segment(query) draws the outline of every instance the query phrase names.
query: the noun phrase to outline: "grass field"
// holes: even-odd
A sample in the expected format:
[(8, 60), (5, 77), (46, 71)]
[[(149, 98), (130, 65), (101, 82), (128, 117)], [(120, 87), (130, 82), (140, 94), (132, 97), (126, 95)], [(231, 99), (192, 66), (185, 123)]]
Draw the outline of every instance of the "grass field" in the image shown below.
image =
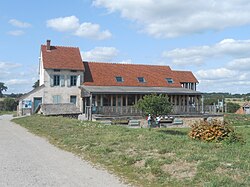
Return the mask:
[(242, 100), (244, 99), (242, 98), (225, 98), (225, 102), (227, 103), (230, 102), (238, 104), (241, 106), (247, 101)]
[(225, 121), (229, 123), (230, 125), (237, 126), (250, 126), (250, 115), (246, 115), (230, 114), (226, 114), (225, 117)]
[(16, 115), (17, 112), (15, 111), (0, 111), (0, 116), (6, 114)]
[(246, 142), (245, 144), (208, 143), (191, 140), (187, 135), (189, 128), (184, 128), (174, 129), (166, 128), (147, 130), (149, 129), (137, 129), (118, 126), (102, 125), (97, 123), (83, 122), (71, 119), (59, 117), (31, 116), (13, 120), (15, 122), (27, 128), (31, 132), (46, 138), (53, 144), (61, 148), (72, 152), (82, 157), (115, 173), (126, 181), (137, 186), (215, 186), (250, 186), (250, 127), (236, 127), (236, 132), (241, 133)]

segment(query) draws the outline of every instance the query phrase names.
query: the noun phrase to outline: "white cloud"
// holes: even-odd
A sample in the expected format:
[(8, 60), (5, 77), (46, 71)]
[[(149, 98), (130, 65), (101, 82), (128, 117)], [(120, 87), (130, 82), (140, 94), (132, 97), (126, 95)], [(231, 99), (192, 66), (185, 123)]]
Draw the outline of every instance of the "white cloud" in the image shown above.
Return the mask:
[(89, 51), (83, 52), (81, 53), (83, 61), (87, 61), (104, 62), (109, 62), (113, 61), (116, 56), (117, 58), (117, 56), (119, 52), (116, 48), (112, 47), (97, 47)]
[(100, 28), (100, 25), (88, 22), (84, 22), (80, 24), (79, 19), (75, 16), (70, 16), (68, 17), (63, 17), (47, 20), (47, 27), (49, 27), (61, 32), (64, 32), (71, 31), (73, 35), (75, 35), (81, 37), (99, 40), (102, 40), (110, 38), (112, 35), (109, 30), (103, 30), (103, 32)]
[(231, 78), (235, 76), (237, 76), (237, 72), (232, 70), (230, 70), (226, 68), (218, 68), (216, 69), (200, 70), (196, 72), (197, 77), (199, 77), (199, 79), (204, 80), (226, 80)]
[[(37, 80), (37, 74), (33, 67), (33, 66), (25, 66), (21, 65), (23, 64), (0, 61), (0, 82), (4, 82), (8, 89), (6, 93), (21, 93), (26, 92), (31, 90), (32, 88), (33, 83)], [(22, 72), (26, 72), (27, 73), (22, 73)]]
[(21, 66), (21, 64), (6, 62), (1, 62), (0, 60), (0, 68), (1, 70), (6, 69), (6, 70), (9, 69), (19, 67)]
[(74, 34), (77, 36), (88, 38), (100, 40), (102, 40), (110, 38), (112, 35), (108, 30), (100, 31), (100, 26), (98, 24), (94, 24), (85, 22), (86, 23), (82, 23), (79, 28), (78, 28)]
[(229, 61), (228, 68), (230, 69), (242, 71), (250, 71), (250, 57), (248, 58), (244, 58), (236, 59), (230, 62)]
[(212, 69), (206, 69), (200, 70), (194, 73), (195, 75), (198, 79), (200, 83), (199, 88), (201, 91), (214, 92), (222, 92), (241, 93), (249, 93), (250, 91), (249, 89), (250, 83), (249, 77), (250, 73), (250, 69), (244, 68), (234, 68), (231, 66), (233, 62), (229, 62), (225, 67), (221, 67)]
[(16, 68), (21, 67), (21, 64), (14, 63), (4, 62), (0, 61), (0, 78), (2, 79), (1, 81), (5, 80), (6, 79), (7, 79), (12, 76), (11, 71), (12, 73), (12, 70)]
[(95, 47), (95, 48), (89, 51), (83, 52), (81, 52), (81, 54), (83, 61), (98, 62), (110, 62), (115, 63), (128, 64), (132, 64), (132, 60), (131, 59), (123, 60), (117, 60), (117, 57), (119, 53), (119, 50), (113, 47)]
[(53, 19), (47, 20), (47, 27), (49, 27), (61, 32), (69, 31), (73, 31), (79, 28), (80, 24), (79, 23), (79, 19), (77, 17), (73, 16), (68, 16), (70, 17), (61, 17)]
[(188, 34), (205, 32), (208, 30), (220, 30), (229, 27), (246, 25), (250, 23), (250, 3), (246, 0), (229, 1), (201, 0), (192, 1), (174, 0), (136, 0), (138, 1), (130, 0), (123, 1), (111, 0), (95, 0), (93, 3), (94, 6), (106, 8), (110, 13), (117, 12), (121, 13), (121, 17), (134, 21), (141, 27), (142, 31), (147, 33), (152, 36), (162, 38), (175, 37)]
[(193, 47), (185, 48), (179, 48), (168, 51), (164, 51), (162, 54), (163, 59), (167, 60), (171, 64), (172, 61), (173, 66), (178, 66), (183, 68), (185, 66), (199, 65), (206, 64), (203, 66), (198, 66), (199, 70), (194, 73), (200, 83), (199, 88), (202, 91), (213, 91), (238, 92), (244, 92), (246, 93), (250, 91), (248, 86), (250, 82), (249, 78), (250, 72), (250, 40), (243, 40), (225, 39), (221, 41), (212, 45), (197, 46)]
[(31, 27), (31, 24), (29, 23), (20, 21), (15, 19), (11, 19), (10, 21), (9, 19), (9, 23), (14, 26), (17, 27), (22, 28), (26, 28)]
[(21, 85), (30, 84), (30, 80), (26, 79), (11, 79), (6, 81), (6, 85), (12, 86), (13, 85)]
[(20, 36), (24, 34), (24, 31), (20, 30), (15, 30), (7, 32), (7, 34), (14, 36)]
[(224, 58), (222, 57), (239, 58), (250, 57), (250, 40), (239, 40), (229, 39), (225, 39), (213, 45), (209, 46), (201, 46), (186, 48), (179, 48), (172, 50), (168, 51), (164, 51), (162, 54), (163, 58), (166, 58), (171, 60), (173, 64), (178, 65), (199, 65), (203, 64), (206, 60), (213, 58)]

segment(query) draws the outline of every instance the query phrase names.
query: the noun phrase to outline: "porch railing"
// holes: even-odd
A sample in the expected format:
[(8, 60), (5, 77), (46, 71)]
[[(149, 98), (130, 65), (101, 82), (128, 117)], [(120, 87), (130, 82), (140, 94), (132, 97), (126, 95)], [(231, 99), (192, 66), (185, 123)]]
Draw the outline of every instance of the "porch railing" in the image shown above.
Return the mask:
[[(92, 114), (114, 115), (141, 115), (142, 113), (143, 112), (133, 106), (93, 106), (92, 109)], [(171, 114), (192, 114), (211, 113), (216, 113), (216, 109), (214, 105), (204, 106), (198, 105), (194, 106), (190, 105), (186, 105), (182, 106), (173, 106), (173, 110), (172, 110)], [(87, 107), (86, 113), (90, 113), (90, 107)]]
[(140, 115), (143, 113), (140, 110), (133, 106), (116, 106), (118, 107), (114, 106), (97, 106), (99, 107), (94, 107), (92, 108), (92, 112), (97, 114), (114, 115)]

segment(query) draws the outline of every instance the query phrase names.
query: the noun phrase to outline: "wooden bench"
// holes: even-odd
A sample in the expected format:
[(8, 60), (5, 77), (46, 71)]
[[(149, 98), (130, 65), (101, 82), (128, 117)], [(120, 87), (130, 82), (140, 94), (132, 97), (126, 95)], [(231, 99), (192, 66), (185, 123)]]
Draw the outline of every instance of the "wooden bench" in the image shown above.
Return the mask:
[(129, 120), (129, 121), (128, 125), (131, 126), (140, 126), (140, 120)]
[(174, 119), (172, 124), (175, 125), (182, 125), (183, 124), (183, 120), (178, 118), (176, 118)]

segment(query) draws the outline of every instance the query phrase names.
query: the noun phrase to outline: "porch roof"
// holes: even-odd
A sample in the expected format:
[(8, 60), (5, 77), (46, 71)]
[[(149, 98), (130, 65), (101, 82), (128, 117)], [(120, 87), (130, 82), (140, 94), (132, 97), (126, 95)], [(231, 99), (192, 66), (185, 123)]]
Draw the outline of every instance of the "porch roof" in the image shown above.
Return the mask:
[(197, 91), (184, 88), (180, 88), (162, 87), (138, 87), (120, 86), (81, 86), (82, 90), (82, 97), (87, 96), (89, 95), (87, 94), (139, 94), (162, 93), (172, 95), (201, 95), (202, 93)]

